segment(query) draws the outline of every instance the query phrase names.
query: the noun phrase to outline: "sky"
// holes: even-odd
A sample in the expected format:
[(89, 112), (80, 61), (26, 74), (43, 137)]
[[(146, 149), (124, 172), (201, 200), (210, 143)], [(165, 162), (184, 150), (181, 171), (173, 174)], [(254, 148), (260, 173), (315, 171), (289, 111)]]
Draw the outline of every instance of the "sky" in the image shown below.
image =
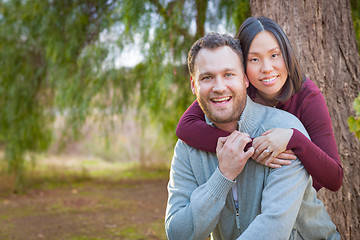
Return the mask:
[(129, 45), (125, 47), (125, 48), (121, 53), (119, 50), (119, 54), (117, 58), (115, 58), (115, 67), (132, 67), (139, 63), (143, 60), (143, 57), (141, 53), (139, 48), (135, 46), (129, 46)]
[[(133, 67), (142, 61), (144, 58), (139, 47), (138, 46), (141, 41), (141, 35), (134, 36), (134, 43), (130, 45), (125, 45), (121, 52), (120, 47), (117, 47), (118, 35), (121, 31), (124, 26), (120, 25), (115, 25), (109, 29), (104, 30), (100, 35), (100, 42), (104, 43), (109, 46), (110, 52), (107, 63), (104, 64), (110, 63), (114, 59), (114, 64), (116, 68), (125, 67)], [(211, 29), (206, 23), (205, 28), (205, 32), (213, 32), (226, 33), (230, 35), (234, 35), (234, 33), (229, 31), (225, 27), (225, 22), (217, 24), (216, 29)], [(193, 30), (192, 32), (195, 33), (196, 26), (195, 19), (189, 27), (191, 33), (191, 29)], [(152, 31), (150, 29), (150, 35), (152, 35)], [(186, 52), (189, 50), (185, 50)]]

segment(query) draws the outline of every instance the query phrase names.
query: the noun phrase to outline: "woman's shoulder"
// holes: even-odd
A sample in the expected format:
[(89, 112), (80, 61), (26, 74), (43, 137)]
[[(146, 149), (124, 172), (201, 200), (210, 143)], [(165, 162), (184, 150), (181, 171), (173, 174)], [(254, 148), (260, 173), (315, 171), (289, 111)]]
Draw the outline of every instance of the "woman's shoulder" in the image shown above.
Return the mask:
[(298, 93), (299, 95), (306, 96), (310, 94), (316, 94), (321, 93), (320, 89), (317, 86), (313, 81), (308, 78), (303, 82), (301, 90)]
[(316, 98), (323, 97), (321, 91), (313, 81), (307, 78), (303, 83), (301, 89), (301, 90), (294, 94), (291, 98), (291, 102), (293, 102), (293, 104), (297, 104), (302, 102), (305, 100), (310, 100), (314, 98)]
[(279, 108), (289, 112), (293, 114), (299, 118), (303, 111), (302, 110), (306, 109), (310, 103), (312, 106), (315, 102), (316, 105), (319, 101), (323, 101), (323, 96), (320, 90), (315, 83), (311, 80), (307, 78), (303, 83), (301, 88), (298, 92), (293, 95), (285, 102), (280, 105), (279, 104)]
[[(275, 128), (292, 128), (296, 129), (301, 132), (306, 136), (308, 137), (308, 135), (302, 123), (298, 118), (298, 117), (290, 112), (284, 110), (266, 106), (261, 106), (266, 110), (263, 110), (264, 114), (263, 117), (264, 121), (262, 121), (265, 130), (267, 130)], [(286, 119), (286, 121), (283, 120)]]

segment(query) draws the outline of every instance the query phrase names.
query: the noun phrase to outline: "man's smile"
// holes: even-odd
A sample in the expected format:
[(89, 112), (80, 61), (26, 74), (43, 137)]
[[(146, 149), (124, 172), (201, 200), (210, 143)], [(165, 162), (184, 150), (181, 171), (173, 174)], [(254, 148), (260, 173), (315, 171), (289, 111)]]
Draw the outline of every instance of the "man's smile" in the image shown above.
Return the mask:
[(210, 101), (216, 104), (223, 104), (228, 102), (233, 98), (230, 96), (225, 96), (223, 97), (215, 97), (210, 99)]

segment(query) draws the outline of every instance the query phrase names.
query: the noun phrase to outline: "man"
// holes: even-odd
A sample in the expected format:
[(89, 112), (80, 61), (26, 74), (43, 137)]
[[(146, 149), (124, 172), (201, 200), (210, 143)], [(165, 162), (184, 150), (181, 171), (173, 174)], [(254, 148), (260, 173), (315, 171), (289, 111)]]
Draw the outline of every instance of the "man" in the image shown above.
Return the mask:
[(307, 135), (306, 131), (299, 120), (289, 113), (257, 104), (247, 97), (246, 90), (249, 84), (243, 69), (240, 43), (232, 37), (213, 33), (207, 35), (195, 42), (190, 51), (188, 61), (192, 90), (205, 114), (208, 124), (233, 133), (228, 138), (219, 138), (216, 155), (192, 148), (179, 140), (176, 145), (170, 173), (168, 188), (169, 193), (165, 221), (167, 239), (205, 239), (211, 234), (214, 239), (223, 239), (227, 240), (240, 239), (340, 239), (340, 236), (321, 202), (316, 197), (316, 192), (312, 187), (312, 180), (298, 159), (290, 165), (275, 169), (269, 168), (250, 159), (254, 151), (253, 147), (244, 152), (245, 145), (251, 141), (251, 137), (256, 137), (266, 130), (277, 127), (286, 128), (295, 128)]

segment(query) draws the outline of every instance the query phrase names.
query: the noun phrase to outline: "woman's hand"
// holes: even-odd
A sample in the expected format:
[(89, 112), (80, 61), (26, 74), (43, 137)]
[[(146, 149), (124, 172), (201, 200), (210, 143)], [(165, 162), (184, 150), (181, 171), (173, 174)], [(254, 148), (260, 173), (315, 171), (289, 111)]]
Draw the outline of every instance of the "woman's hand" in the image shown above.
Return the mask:
[(279, 168), (284, 165), (289, 165), (291, 164), (291, 160), (296, 160), (297, 158), (297, 157), (290, 149), (279, 154), (277, 157), (270, 159), (271, 155), (270, 155), (260, 162), (259, 163), (272, 168)]
[(295, 160), (296, 157), (292, 151), (286, 151), (287, 145), (293, 133), (292, 129), (275, 128), (267, 131), (262, 134), (262, 135), (258, 137), (253, 140), (253, 147), (255, 148), (255, 152), (252, 157), (257, 162), (270, 167), (274, 168), (278, 168), (284, 165), (290, 165), (291, 161), (288, 160)]

